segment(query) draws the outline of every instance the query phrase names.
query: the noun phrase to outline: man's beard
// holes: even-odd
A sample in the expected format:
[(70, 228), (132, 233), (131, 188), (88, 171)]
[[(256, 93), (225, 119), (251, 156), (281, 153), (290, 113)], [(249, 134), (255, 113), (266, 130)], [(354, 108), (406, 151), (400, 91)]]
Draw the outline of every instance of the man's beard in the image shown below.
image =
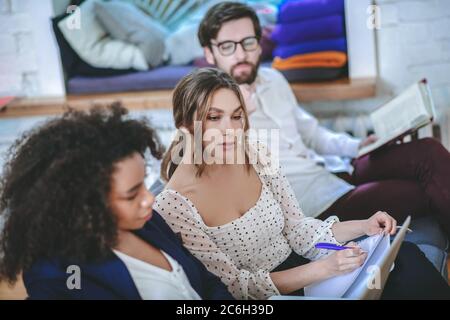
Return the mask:
[[(235, 65), (231, 68), (230, 74), (235, 80), (238, 84), (249, 84), (249, 85), (253, 84), (256, 79), (258, 70), (260, 65), (261, 59), (259, 58), (256, 65), (247, 61), (242, 62)], [(251, 68), (251, 72), (248, 74), (244, 74), (239, 76), (235, 76), (234, 73), (235, 68), (236, 68), (241, 65), (249, 65)]]

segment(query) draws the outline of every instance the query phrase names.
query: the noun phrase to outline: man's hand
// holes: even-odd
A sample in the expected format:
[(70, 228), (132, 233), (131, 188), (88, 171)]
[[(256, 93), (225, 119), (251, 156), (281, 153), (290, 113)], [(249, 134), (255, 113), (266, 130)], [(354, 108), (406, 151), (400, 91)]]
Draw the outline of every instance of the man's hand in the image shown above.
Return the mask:
[(246, 108), (248, 115), (249, 115), (255, 111), (256, 111), (255, 93), (255, 89), (254, 86), (251, 86), (247, 84), (240, 84), (239, 87), (243, 96), (245, 104), (246, 104)]
[(362, 140), (359, 146), (359, 150), (360, 149), (369, 145), (377, 141), (378, 139), (378, 137), (372, 134), (373, 135), (369, 135), (366, 139)]

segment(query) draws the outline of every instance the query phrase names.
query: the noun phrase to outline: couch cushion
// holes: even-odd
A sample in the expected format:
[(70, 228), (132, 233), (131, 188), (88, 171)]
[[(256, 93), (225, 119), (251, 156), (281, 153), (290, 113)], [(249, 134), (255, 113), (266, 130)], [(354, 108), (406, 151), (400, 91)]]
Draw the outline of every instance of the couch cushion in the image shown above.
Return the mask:
[(289, 82), (308, 82), (319, 81), (334, 80), (346, 75), (347, 71), (347, 67), (333, 68), (328, 68), (305, 68), (301, 69), (281, 70), (280, 71)]
[(203, 49), (200, 45), (199, 41), (197, 37), (198, 27), (199, 27), (198, 23), (183, 24), (179, 29), (169, 35), (166, 40), (166, 55), (172, 65), (181, 65), (188, 64), (196, 58), (203, 56)]
[(428, 259), (436, 268), (442, 275), (445, 279), (448, 279), (447, 260), (447, 253), (434, 246), (423, 244), (418, 244), (419, 249), (423, 252)]
[(347, 52), (347, 42), (345, 36), (340, 38), (330, 39), (299, 43), (300, 44), (286, 45), (279, 45), (275, 48), (273, 52), (273, 56), (277, 56), (281, 58), (288, 58), (295, 55), (326, 51), (334, 51)]
[(414, 231), (411, 233), (407, 233), (405, 240), (412, 242), (419, 245), (420, 244), (435, 246), (436, 247), (443, 251), (448, 251), (448, 240), (446, 235), (441, 228), (434, 217), (430, 216), (425, 217), (417, 218), (412, 219), (410, 227)]
[(405, 240), (416, 244), (437, 269), (440, 271), (446, 280), (448, 276), (447, 267), (447, 251), (449, 247), (448, 238), (433, 216), (425, 216), (427, 217), (416, 218), (412, 220), (410, 227), (413, 231), (412, 233), (407, 233)]
[(280, 10), (278, 16), (278, 23), (290, 23), (292, 22), (313, 19), (320, 17), (328, 16), (337, 14), (344, 15), (345, 9), (344, 0), (305, 0), (301, 1), (286, 1), (281, 5)]
[(274, 29), (272, 35), (272, 40), (279, 45), (289, 45), (298, 44), (306, 42), (345, 37), (345, 25), (343, 16), (339, 15), (332, 16), (292, 23), (277, 24)]
[(53, 30), (59, 49), (61, 61), (66, 78), (71, 78), (75, 76), (94, 76), (98, 77), (105, 76), (105, 77), (110, 76), (120, 75), (128, 73), (137, 72), (137, 70), (132, 68), (126, 69), (98, 68), (90, 65), (83, 60), (72, 48), (65, 38), (58, 26), (58, 23), (65, 18), (69, 14), (63, 14), (52, 19)]
[(157, 67), (163, 63), (163, 57), (165, 50), (165, 46), (164, 41), (168, 34), (168, 30), (157, 21), (143, 12), (132, 4), (119, 1), (112, 1), (108, 2), (95, 2), (95, 12), (98, 19), (112, 38), (133, 44), (139, 47), (143, 53), (148, 64), (152, 67)]
[[(84, 77), (82, 76), (74, 77), (68, 81), (67, 90), (69, 94), (85, 94), (106, 93), (130, 91), (146, 91), (166, 89), (174, 89), (179, 80), (197, 67), (193, 65), (185, 65), (183, 66), (165, 66), (142, 72), (137, 72), (123, 75), (108, 77)], [(271, 62), (263, 62), (261, 66), (266, 67), (270, 67)]]
[(139, 70), (147, 70), (148, 66), (142, 51), (135, 45), (118, 40), (112, 39), (97, 20), (94, 10), (96, 0), (87, 0), (78, 8), (80, 9), (81, 23), (79, 28), (73, 27), (70, 20), (76, 18), (75, 13), (66, 17), (57, 24), (59, 28), (67, 41), (73, 49), (84, 61), (93, 66), (101, 68), (126, 69), (132, 68)]
[(109, 77), (74, 77), (68, 81), (68, 94), (110, 93), (114, 92), (135, 91), (157, 90), (164, 89), (173, 89), (181, 78), (186, 75), (196, 67), (193, 66), (165, 66), (148, 71), (132, 73), (124, 75)]

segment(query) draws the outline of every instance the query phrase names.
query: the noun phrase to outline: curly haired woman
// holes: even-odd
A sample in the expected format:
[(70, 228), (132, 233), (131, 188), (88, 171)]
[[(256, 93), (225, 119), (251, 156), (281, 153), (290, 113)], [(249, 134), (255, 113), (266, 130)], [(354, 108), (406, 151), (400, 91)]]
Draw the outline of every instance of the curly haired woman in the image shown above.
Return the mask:
[(144, 153), (149, 148), (153, 157), (160, 158), (163, 150), (155, 133), (145, 122), (125, 117), (127, 110), (116, 104), (107, 109), (96, 108), (88, 112), (71, 111), (22, 136), (11, 149), (0, 187), (0, 211), (5, 217), (5, 223), (0, 242), (3, 258), (0, 262), (0, 279), (14, 283), (22, 271), (29, 298), (41, 299), (232, 299), (226, 287), (183, 247), (179, 239), (152, 208), (154, 197), (145, 186), (145, 166)]

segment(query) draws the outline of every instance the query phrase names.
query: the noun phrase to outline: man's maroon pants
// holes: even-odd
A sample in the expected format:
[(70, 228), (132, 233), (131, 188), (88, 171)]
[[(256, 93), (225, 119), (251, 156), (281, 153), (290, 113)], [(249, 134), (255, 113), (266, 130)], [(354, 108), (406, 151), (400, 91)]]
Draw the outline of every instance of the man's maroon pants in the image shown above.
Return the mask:
[(369, 155), (353, 160), (354, 172), (345, 179), (357, 187), (339, 199), (318, 218), (322, 219), (335, 214), (342, 220), (366, 219), (378, 211), (385, 211), (401, 222), (409, 215), (416, 217), (431, 214), (438, 220), (448, 235), (450, 235), (450, 154), (436, 139), (428, 138), (401, 144), (392, 145), (374, 152)]

